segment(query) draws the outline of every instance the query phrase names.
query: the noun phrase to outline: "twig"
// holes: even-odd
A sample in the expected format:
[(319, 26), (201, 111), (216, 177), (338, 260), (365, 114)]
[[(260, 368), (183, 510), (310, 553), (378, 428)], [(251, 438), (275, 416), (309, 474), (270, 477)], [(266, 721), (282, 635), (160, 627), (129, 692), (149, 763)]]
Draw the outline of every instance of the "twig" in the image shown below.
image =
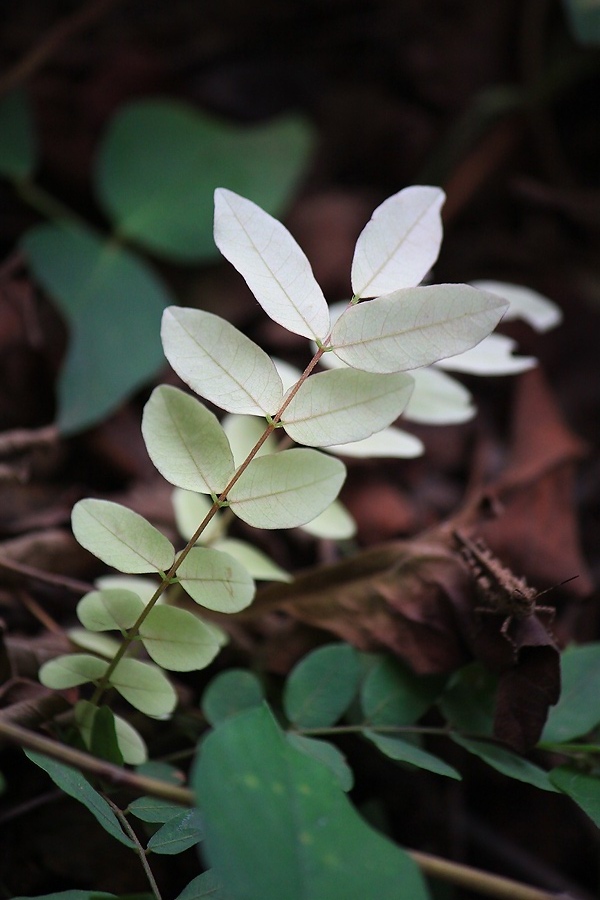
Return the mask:
[(59, 437), (58, 430), (54, 424), (36, 429), (17, 429), (0, 434), (0, 457), (4, 456), (8, 456), (55, 444)]
[(134, 843), (143, 868), (150, 884), (153, 893), (158, 900), (162, 900), (162, 898), (157, 884), (148, 862), (146, 853), (134, 830), (128, 821), (122, 810), (107, 797), (105, 798), (120, 822), (123, 828)]
[(8, 558), (0, 555), (0, 568), (4, 568), (30, 578), (35, 579), (53, 585), (64, 588), (76, 594), (84, 594), (94, 589), (92, 585), (88, 583), (53, 573), (48, 572)]

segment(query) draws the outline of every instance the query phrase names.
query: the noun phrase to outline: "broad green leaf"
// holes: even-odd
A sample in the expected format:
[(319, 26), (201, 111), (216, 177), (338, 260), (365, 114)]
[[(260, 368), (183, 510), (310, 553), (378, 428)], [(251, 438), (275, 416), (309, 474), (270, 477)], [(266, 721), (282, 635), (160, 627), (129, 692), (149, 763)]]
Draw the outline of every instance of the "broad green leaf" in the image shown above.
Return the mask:
[(350, 705), (358, 689), (360, 674), (360, 668), (356, 651), (348, 644), (329, 644), (314, 650), (295, 665), (286, 681), (283, 696), (284, 710), (289, 720), (299, 729), (321, 727), (327, 727), (336, 723)]
[(352, 369), (336, 369), (310, 376), (300, 387), (283, 414), (282, 423), (286, 432), (297, 443), (320, 447), (362, 440), (390, 425), (400, 416), (409, 400), (413, 387), (413, 378), (404, 374), (373, 374)]
[(18, 90), (5, 95), (0, 102), (0, 175), (15, 181), (24, 181), (32, 175), (37, 162), (37, 151), (33, 119), (26, 95), (23, 91)]
[(83, 626), (91, 631), (119, 630), (125, 632), (133, 626), (146, 606), (138, 595), (132, 591), (114, 588), (90, 592), (79, 601), (76, 611), (79, 619)]
[(215, 415), (195, 398), (174, 386), (162, 385), (155, 389), (145, 406), (142, 421), (142, 434), (150, 458), (163, 477), (172, 484), (183, 489), (219, 495), (234, 473), (235, 468), (230, 446), (224, 432)]
[(325, 448), (328, 452), (351, 458), (413, 458), (422, 455), (424, 451), (424, 446), (421, 440), (415, 436), (398, 428), (391, 426), (361, 441), (329, 446)]
[(378, 207), (358, 238), (352, 264), (351, 276), (354, 295), (363, 298), (387, 294), (402, 288), (413, 287), (419, 284), (437, 259), (441, 245), (443, 232), (440, 211), (445, 199), (445, 194), (440, 188), (424, 186), (410, 186), (390, 197)]
[(472, 419), (475, 414), (472, 395), (461, 383), (436, 367), (427, 367), (410, 372), (414, 382), (414, 390), (402, 415), (408, 420), (424, 424), (434, 424), (439, 425), (461, 423)]
[(89, 631), (84, 628), (74, 627), (67, 631), (69, 639), (77, 648), (104, 658), (110, 660), (114, 657), (122, 642), (104, 633), (100, 633)]
[(379, 733), (366, 728), (364, 734), (383, 754), (396, 761), (406, 763), (431, 772), (458, 780), (462, 780), (459, 772), (439, 758), (408, 741), (392, 735)]
[(136, 770), (138, 774), (165, 782), (169, 784), (181, 786), (186, 783), (186, 777), (181, 769), (171, 764), (155, 760), (151, 760), (138, 766)]
[(76, 503), (72, 512), (72, 526), (74, 534), (80, 544), (104, 562), (120, 571), (133, 574), (168, 570), (174, 561), (174, 548), (167, 538), (139, 514), (120, 504), (109, 501), (91, 498), (87, 498)]
[(592, 820), (598, 829), (600, 826), (600, 777), (583, 772), (577, 769), (565, 765), (553, 769), (549, 774), (551, 783), (557, 788), (568, 795)]
[(34, 763), (47, 772), (51, 779), (61, 790), (81, 803), (89, 810), (103, 828), (113, 837), (121, 843), (130, 848), (135, 848), (133, 841), (124, 834), (117, 818), (107, 802), (89, 783), (81, 773), (72, 767), (65, 765), (33, 751), (25, 750), (26, 756)]
[(208, 722), (212, 725), (216, 725), (222, 721), (247, 709), (261, 705), (264, 699), (264, 693), (262, 685), (258, 677), (248, 670), (240, 669), (230, 669), (214, 677), (205, 690), (202, 697), (202, 710)]
[[(213, 501), (204, 495), (178, 488), (172, 493), (172, 498), (177, 528), (182, 537), (187, 541), (191, 539), (213, 505)], [(200, 537), (198, 543), (209, 544), (221, 537), (225, 529), (222, 513), (216, 513), (205, 528)]]
[(179, 262), (196, 262), (214, 258), (216, 254), (213, 238), (213, 190), (223, 184), (252, 198), (275, 214), (280, 210), (294, 189), (310, 152), (312, 137), (305, 120), (295, 117), (288, 117), (255, 127), (236, 127), (185, 104), (171, 100), (154, 99), (135, 102), (121, 109), (113, 119), (99, 152), (95, 186), (101, 203), (116, 225), (119, 233), (138, 242), (151, 251)]
[(290, 528), (306, 524), (326, 509), (337, 496), (345, 480), (346, 470), (342, 463), (312, 449), (298, 448), (254, 459), (228, 494), (231, 509), (241, 519), (254, 527), (271, 529)]
[(205, 818), (206, 835), (202, 855), (234, 900), (262, 900), (266, 898), (342, 900), (364, 900), (368, 897), (400, 897), (412, 900), (426, 900), (428, 894), (418, 868), (402, 850), (374, 830), (360, 818), (328, 768), (289, 745), (266, 706), (247, 711), (222, 723), (204, 740), (192, 780)]
[(565, 742), (587, 734), (600, 723), (600, 642), (578, 646), (568, 647), (561, 655), (561, 694), (557, 705), (551, 709), (540, 742)]
[(245, 608), (254, 600), (255, 586), (251, 577), (244, 567), (227, 553), (207, 548), (195, 547), (189, 553), (178, 568), (178, 575), (182, 587), (197, 603), (209, 609), (225, 613), (235, 613)]
[(505, 314), (504, 321), (519, 319), (524, 320), (536, 330), (540, 332), (548, 331), (561, 323), (563, 316), (559, 306), (538, 292), (523, 286), (488, 280), (472, 281), (473, 286), (488, 293), (494, 294), (509, 302), (509, 308)]
[(164, 363), (159, 338), (160, 318), (163, 310), (172, 300), (167, 288), (146, 262), (127, 249), (103, 240), (82, 226), (61, 223), (40, 225), (28, 231), (21, 242), (35, 278), (51, 296), (69, 322), (70, 342), (58, 384), (58, 426), (64, 434), (70, 434), (91, 426), (112, 412), (132, 393), (148, 382)]
[(494, 716), (498, 678), (487, 670), (481, 663), (471, 663), (451, 675), (445, 688), (438, 700), (438, 705), (447, 722), (461, 732), (491, 737), (493, 733)]
[(232, 900), (231, 896), (225, 892), (212, 870), (207, 870), (192, 880), (177, 897), (176, 900), (206, 900)]
[(292, 581), (292, 576), (274, 562), (264, 553), (245, 541), (233, 538), (225, 538), (212, 543), (213, 549), (227, 553), (235, 559), (246, 569), (253, 579), (260, 580), (287, 582)]
[(517, 374), (530, 369), (538, 365), (536, 357), (518, 356), (512, 355), (517, 346), (516, 341), (504, 335), (498, 334), (489, 334), (476, 346), (449, 359), (441, 360), (438, 364), (441, 368), (468, 374), (487, 376), (493, 376)]
[(117, 741), (125, 763), (129, 765), (141, 765), (148, 759), (148, 751), (145, 742), (137, 730), (127, 721), (119, 716), (115, 715), (115, 722)]
[(122, 767), (124, 760), (117, 740), (116, 723), (114, 713), (106, 706), (97, 707), (91, 724), (89, 749), (92, 755), (108, 761)]
[(513, 779), (524, 782), (545, 791), (556, 792), (547, 772), (529, 761), (505, 748), (492, 743), (464, 738), (456, 734), (450, 734), (452, 740), (482, 760), (497, 771)]
[(180, 805), (176, 805), (165, 799), (148, 796), (143, 796), (136, 799), (129, 804), (127, 811), (143, 822), (150, 823), (163, 824), (186, 810)]
[(227, 189), (219, 188), (215, 192), (214, 240), (221, 253), (242, 275), (261, 306), (272, 319), (288, 330), (306, 337), (324, 340), (329, 330), (329, 314), (326, 300), (314, 277), (309, 261), (295, 240), (283, 225), (251, 201)]
[(159, 585), (158, 581), (149, 577), (115, 574), (107, 574), (96, 579), (94, 583), (99, 590), (110, 589), (120, 589), (130, 591), (136, 593), (142, 600), (145, 606), (151, 598)]
[[(232, 450), (236, 467), (242, 464), (266, 430), (266, 421), (264, 417), (244, 415), (229, 414), (224, 417), (222, 424)], [(277, 451), (277, 441), (272, 432), (257, 452), (256, 457)]]
[(222, 645), (216, 640), (213, 632), (196, 616), (188, 610), (163, 605), (154, 607), (147, 615), (140, 627), (139, 634), (150, 657), (159, 665), (171, 671), (191, 671), (205, 668), (216, 657)]
[(355, 536), (357, 527), (354, 519), (340, 501), (334, 500), (319, 516), (302, 526), (302, 530), (315, 537), (336, 540), (346, 540)]
[(186, 809), (171, 818), (155, 832), (148, 842), (147, 849), (153, 853), (168, 855), (176, 855), (197, 844), (203, 839), (204, 833), (203, 819), (197, 809)]
[(292, 732), (288, 732), (285, 737), (293, 747), (322, 763), (329, 768), (336, 778), (341, 788), (346, 792), (350, 791), (355, 783), (353, 773), (341, 751), (333, 744), (328, 741), (316, 739)]
[(281, 404), (284, 395), (281, 380), (270, 358), (261, 348), (228, 322), (217, 315), (204, 311), (171, 306), (163, 314), (161, 334), (165, 355), (174, 370), (195, 392), (228, 412), (243, 414), (274, 414)]
[(361, 690), (361, 704), (365, 715), (370, 725), (377, 726), (400, 726), (413, 724), (433, 705), (443, 686), (445, 680), (439, 676), (419, 676), (398, 660), (383, 655), (371, 668), (364, 681)]
[(57, 657), (43, 664), (39, 672), (39, 678), (42, 684), (54, 690), (62, 690), (90, 682), (95, 682), (103, 676), (108, 666), (108, 662), (88, 654), (74, 654), (76, 653)]
[(174, 710), (177, 703), (177, 696), (174, 689), (162, 671), (154, 665), (130, 658), (124, 658), (117, 665), (110, 678), (110, 684), (133, 706), (140, 711), (151, 717), (162, 718), (168, 717)]
[(332, 331), (331, 344), (336, 355), (350, 366), (366, 371), (383, 373), (400, 372), (424, 366), (468, 350), (489, 334), (499, 322), (508, 305), (505, 301), (465, 285), (446, 284), (403, 289), (348, 309), (339, 319)]

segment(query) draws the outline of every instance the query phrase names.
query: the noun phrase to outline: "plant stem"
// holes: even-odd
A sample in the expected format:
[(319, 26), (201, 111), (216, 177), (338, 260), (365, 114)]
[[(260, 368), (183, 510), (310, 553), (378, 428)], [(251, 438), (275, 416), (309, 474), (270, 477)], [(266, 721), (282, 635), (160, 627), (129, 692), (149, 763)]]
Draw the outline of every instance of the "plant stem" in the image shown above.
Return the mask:
[(22, 200), (46, 218), (52, 221), (83, 222), (77, 214), (67, 207), (54, 197), (33, 182), (28, 180), (17, 180), (12, 183), (15, 190)]
[(430, 734), (446, 736), (452, 732), (451, 728), (447, 726), (440, 727), (432, 726), (385, 726), (371, 725), (368, 723), (359, 724), (323, 727), (293, 729), (295, 733), (303, 735), (323, 735), (330, 734), (334, 735), (341, 734), (361, 733), (367, 730), (384, 734), (388, 733), (393, 734), (412, 733), (423, 734)]
[(141, 844), (134, 830), (127, 819), (122, 810), (107, 797), (105, 798), (119, 820), (123, 828), (135, 844), (137, 852), (153, 893), (157, 900), (162, 900), (159, 889), (148, 862), (147, 856), (144, 848)]

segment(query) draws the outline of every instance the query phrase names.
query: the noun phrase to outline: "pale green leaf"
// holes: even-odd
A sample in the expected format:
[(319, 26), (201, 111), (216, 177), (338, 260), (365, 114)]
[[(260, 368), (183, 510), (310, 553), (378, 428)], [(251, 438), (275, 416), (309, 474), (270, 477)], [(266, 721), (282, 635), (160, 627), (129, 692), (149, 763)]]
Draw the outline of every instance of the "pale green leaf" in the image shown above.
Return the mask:
[(368, 723), (374, 726), (400, 726), (413, 724), (431, 707), (442, 690), (444, 679), (439, 676), (425, 676), (416, 674), (400, 661), (386, 656), (381, 656), (370, 669), (362, 685), (361, 692), (361, 704)]
[(261, 348), (228, 322), (217, 315), (204, 311), (171, 306), (163, 314), (161, 334), (165, 356), (175, 371), (195, 392), (228, 412), (244, 414), (274, 414), (281, 404), (284, 395), (281, 380), (270, 358)]
[[(265, 418), (247, 415), (230, 414), (224, 417), (222, 425), (231, 447), (236, 467), (242, 464), (266, 430), (267, 424)], [(277, 451), (277, 442), (272, 432), (257, 452), (256, 456), (265, 455)]]
[(505, 321), (517, 319), (522, 319), (539, 332), (545, 332), (559, 325), (562, 321), (562, 312), (559, 306), (540, 293), (524, 286), (488, 280), (472, 281), (473, 286), (488, 293), (494, 294), (509, 302), (510, 306), (504, 317)]
[(264, 690), (259, 678), (253, 673), (244, 669), (230, 669), (216, 675), (208, 685), (202, 696), (202, 710), (208, 722), (213, 726), (227, 718), (252, 707), (261, 705), (264, 699)]
[(600, 642), (594, 642), (587, 645), (567, 647), (561, 655), (561, 693), (558, 703), (550, 709), (547, 721), (541, 738), (541, 742), (560, 742), (569, 741), (587, 734), (600, 724)]
[[(119, 716), (113, 714), (117, 742), (125, 764), (132, 765), (140, 765), (147, 760), (147, 748), (141, 735), (125, 720)], [(94, 719), (98, 708), (87, 700), (80, 700), (74, 708), (75, 719), (88, 750), (91, 745), (91, 737)]]
[(152, 835), (146, 846), (149, 852), (167, 855), (175, 855), (181, 853), (200, 842), (204, 835), (203, 821), (200, 812), (196, 809), (185, 809), (170, 819)]
[[(289, 363), (276, 357), (272, 357), (272, 360), (281, 378), (284, 389), (285, 392), (294, 385), (302, 377), (302, 371)], [(325, 354), (328, 356), (332, 356), (332, 354)], [(316, 351), (316, 344), (315, 346), (315, 353)]]
[(553, 769), (549, 774), (550, 780), (552, 784), (570, 797), (590, 818), (599, 829), (600, 827), (600, 777), (582, 771), (566, 765)]
[(330, 446), (326, 448), (327, 452), (352, 458), (413, 458), (422, 455), (424, 451), (424, 446), (421, 440), (415, 436), (393, 426), (381, 431), (361, 441), (344, 444)]
[(246, 569), (253, 579), (271, 581), (288, 582), (292, 580), (291, 575), (270, 559), (266, 554), (247, 542), (233, 538), (224, 538), (213, 543), (211, 548), (227, 553), (235, 559)]
[[(172, 493), (172, 498), (177, 528), (182, 537), (187, 541), (191, 539), (211, 508), (213, 501), (204, 495), (178, 488)], [(208, 544), (221, 537), (225, 529), (222, 513), (216, 513), (205, 528), (197, 543)]]
[(416, 745), (398, 737), (366, 729), (363, 734), (384, 754), (395, 761), (406, 763), (431, 772), (458, 780), (462, 780), (459, 772), (439, 758)]
[(404, 418), (422, 424), (431, 424), (440, 425), (461, 423), (472, 419), (475, 414), (472, 395), (461, 383), (436, 367), (427, 367), (415, 370), (410, 373), (414, 380), (414, 390), (404, 411)]
[(165, 799), (149, 796), (143, 796), (136, 799), (129, 804), (127, 811), (143, 822), (155, 824), (163, 824), (181, 813), (186, 808)]
[(311, 376), (301, 386), (285, 410), (281, 421), (286, 432), (297, 443), (320, 447), (362, 440), (388, 426), (398, 418), (406, 406), (413, 388), (413, 378), (404, 374), (374, 374), (347, 368), (328, 371)]
[(306, 337), (324, 339), (329, 331), (329, 316), (328, 307), (321, 289), (315, 280), (309, 261), (295, 240), (283, 225), (252, 202), (224, 188), (215, 190), (215, 219), (214, 234), (215, 242), (222, 254), (241, 274), (265, 311), (272, 319), (288, 330)]
[(151, 717), (164, 718), (169, 716), (174, 710), (177, 703), (177, 697), (174, 689), (162, 671), (154, 665), (130, 658), (124, 658), (117, 665), (110, 678), (110, 684), (133, 706), (140, 711)]
[(290, 745), (327, 766), (335, 776), (341, 788), (346, 792), (350, 791), (355, 783), (352, 770), (349, 766), (343, 753), (333, 744), (328, 741), (316, 739), (292, 732), (287, 732), (286, 737)]
[(326, 766), (289, 745), (266, 706), (252, 709), (224, 721), (205, 739), (192, 777), (199, 804), (206, 818), (203, 856), (218, 880), (236, 900), (313, 900), (364, 900), (371, 897), (392, 898), (400, 895), (411, 900), (426, 900), (428, 893), (418, 868), (400, 848), (368, 826), (355, 811), (332, 772)]
[(452, 740), (485, 762), (495, 770), (511, 778), (531, 785), (545, 791), (556, 792), (557, 788), (552, 784), (548, 773), (535, 764), (503, 747), (489, 742), (469, 739), (463, 737), (457, 734), (450, 734)]
[(283, 695), (284, 710), (289, 720), (298, 728), (328, 727), (338, 721), (352, 701), (358, 688), (360, 669), (356, 651), (348, 644), (339, 643), (327, 645), (314, 650), (295, 665), (287, 679)]
[(88, 654), (74, 654), (76, 653), (57, 657), (44, 663), (39, 670), (39, 678), (42, 684), (49, 688), (56, 690), (66, 689), (90, 682), (95, 682), (103, 676), (108, 666), (108, 662)]
[(148, 613), (139, 629), (141, 639), (150, 657), (159, 665), (171, 671), (190, 671), (202, 669), (209, 665), (218, 653), (221, 646), (210, 629), (196, 616), (188, 610), (163, 605), (155, 607)]
[(341, 462), (330, 458), (312, 449), (298, 448), (254, 459), (228, 494), (231, 509), (242, 520), (255, 527), (276, 529), (297, 527), (310, 521), (322, 512), (337, 496), (345, 480), (346, 470)]
[(390, 197), (375, 210), (370, 221), (364, 228), (357, 241), (351, 270), (352, 286), (355, 297), (372, 297), (415, 286), (420, 283), (438, 257), (443, 233), (440, 211), (445, 199), (445, 194), (440, 188), (425, 186), (410, 186)]
[(67, 633), (70, 641), (78, 648), (102, 657), (109, 660), (113, 658), (121, 645), (120, 641), (104, 633), (99, 633), (90, 631), (85, 628), (73, 627)]
[(182, 587), (195, 601), (206, 608), (225, 613), (239, 612), (251, 603), (255, 593), (255, 586), (251, 577), (244, 567), (227, 553), (207, 548), (195, 547), (189, 553), (178, 568), (178, 575)]
[(399, 372), (421, 367), (468, 350), (489, 334), (499, 322), (508, 305), (505, 301), (465, 285), (445, 284), (404, 289), (349, 308), (339, 319), (332, 331), (331, 343), (335, 353), (350, 366), (370, 372)]
[(148, 577), (114, 574), (109, 574), (98, 577), (95, 581), (95, 585), (99, 590), (110, 589), (120, 589), (134, 592), (140, 597), (145, 605), (151, 599), (159, 585), (158, 581)]
[(228, 440), (216, 416), (194, 397), (173, 386), (161, 385), (155, 389), (145, 406), (142, 421), (142, 432), (148, 453), (153, 463), (166, 480), (178, 487), (188, 490), (220, 495), (234, 473), (234, 463)]
[(0, 103), (0, 175), (12, 180), (21, 181), (32, 176), (36, 163), (37, 151), (32, 113), (25, 92), (20, 90), (16, 90), (4, 96)]
[(315, 537), (336, 540), (346, 540), (355, 536), (357, 528), (355, 520), (339, 500), (334, 500), (319, 516), (302, 526), (302, 530)]
[(128, 590), (112, 588), (88, 593), (79, 602), (76, 610), (79, 620), (86, 629), (94, 632), (98, 631), (115, 630), (126, 631), (134, 625), (143, 610), (145, 605), (137, 594)]
[(168, 570), (174, 561), (174, 549), (168, 539), (139, 514), (117, 503), (99, 499), (87, 498), (75, 504), (72, 513), (72, 526), (74, 534), (80, 544), (104, 562), (120, 571), (128, 573), (145, 573)]
[(531, 369), (537, 365), (536, 357), (520, 356), (513, 356), (513, 352), (518, 347), (516, 341), (503, 334), (489, 334), (476, 346), (466, 351), (448, 359), (441, 360), (438, 364), (441, 368), (462, 373), (486, 376), (496, 376), (516, 374)]
[(121, 843), (130, 848), (135, 848), (133, 841), (123, 833), (117, 817), (105, 799), (92, 787), (84, 776), (77, 770), (36, 752), (25, 750), (25, 754), (33, 762), (48, 773), (53, 782), (63, 791), (86, 807), (109, 834)]

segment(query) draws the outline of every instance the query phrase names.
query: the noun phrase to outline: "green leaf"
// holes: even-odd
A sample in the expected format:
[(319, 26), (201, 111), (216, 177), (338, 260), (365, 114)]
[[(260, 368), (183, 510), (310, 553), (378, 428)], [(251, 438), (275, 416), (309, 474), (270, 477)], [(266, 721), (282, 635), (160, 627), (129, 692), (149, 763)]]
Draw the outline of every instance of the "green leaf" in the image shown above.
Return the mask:
[(208, 548), (195, 547), (191, 550), (178, 568), (178, 576), (182, 587), (196, 602), (209, 609), (225, 613), (234, 613), (246, 608), (253, 600), (255, 592), (254, 582), (244, 567), (228, 554)]
[(361, 705), (369, 724), (376, 726), (400, 726), (413, 724), (433, 705), (443, 686), (445, 680), (439, 676), (418, 676), (400, 661), (383, 655), (370, 669), (361, 687)]
[(510, 306), (504, 317), (504, 321), (521, 319), (525, 321), (538, 332), (545, 332), (559, 325), (562, 321), (562, 312), (559, 306), (540, 293), (524, 286), (509, 283), (485, 280), (473, 281), (471, 285), (488, 293), (494, 294), (509, 302)]
[(38, 895), (35, 897), (18, 897), (12, 899), (14, 900), (119, 900), (117, 895), (99, 891), (93, 891), (73, 889), (71, 890), (60, 891), (44, 895)]
[(35, 140), (33, 119), (27, 97), (23, 91), (17, 90), (6, 95), (0, 102), (0, 175), (15, 181), (23, 181), (31, 176), (37, 163), (37, 149)]
[(117, 665), (110, 678), (110, 684), (133, 706), (140, 711), (151, 717), (164, 718), (169, 716), (173, 711), (177, 703), (177, 696), (173, 687), (161, 670), (153, 665), (132, 658), (124, 658)]
[(165, 799), (148, 796), (143, 796), (136, 799), (129, 804), (127, 811), (143, 822), (164, 824), (174, 817), (179, 816), (181, 812), (186, 810), (180, 805), (176, 805)]
[(166, 385), (156, 387), (145, 406), (142, 421), (142, 434), (150, 458), (163, 477), (172, 484), (184, 489), (218, 495), (222, 492), (235, 471), (232, 453), (226, 436), (215, 415), (196, 399), (178, 388)]
[(350, 366), (370, 372), (400, 372), (421, 367), (462, 352), (474, 346), (491, 332), (498, 323), (507, 307), (506, 302), (466, 285), (447, 284), (407, 288), (350, 308), (339, 318), (332, 331), (331, 342), (335, 354)]
[(361, 900), (376, 896), (423, 900), (429, 896), (418, 868), (401, 849), (373, 830), (359, 817), (327, 767), (292, 747), (286, 740), (266, 706), (247, 711), (222, 723), (204, 742), (192, 779), (205, 820), (206, 836), (202, 851), (217, 878), (235, 900), (326, 898), (330, 900)]
[[(233, 454), (236, 468), (240, 466), (266, 430), (266, 422), (264, 417), (234, 414), (228, 414), (223, 418), (222, 425), (230, 444)], [(256, 457), (277, 451), (278, 445), (272, 432), (257, 452)]]
[[(147, 749), (145, 743), (139, 733), (125, 720), (110, 711), (114, 722), (117, 743), (124, 763), (131, 765), (139, 765), (145, 762), (147, 758)], [(76, 721), (86, 746), (91, 750), (92, 744), (92, 733), (98, 707), (85, 700), (81, 700), (75, 705), (74, 712)]]
[(498, 334), (489, 334), (476, 346), (448, 359), (441, 360), (438, 364), (441, 368), (468, 374), (472, 374), (484, 376), (495, 376), (517, 374), (530, 369), (538, 365), (535, 357), (516, 356), (512, 355), (517, 346), (516, 341), (504, 335)]
[(388, 426), (398, 418), (408, 403), (413, 387), (413, 378), (404, 374), (374, 374), (346, 368), (330, 370), (311, 376), (303, 383), (282, 416), (282, 423), (285, 430), (296, 443), (319, 447), (362, 440)]
[(99, 590), (110, 589), (120, 589), (130, 591), (137, 594), (143, 602), (145, 606), (153, 596), (159, 585), (158, 580), (148, 577), (126, 575), (116, 574), (112, 573), (98, 577), (94, 583)]
[(339, 500), (334, 500), (319, 516), (302, 526), (302, 530), (315, 537), (336, 540), (346, 540), (355, 536), (357, 528), (355, 520)]
[(76, 503), (72, 512), (72, 526), (75, 537), (81, 545), (107, 564), (123, 572), (130, 573), (145, 573), (169, 570), (174, 560), (174, 548), (167, 538), (139, 514), (117, 503), (100, 499), (86, 498)]
[(424, 186), (410, 186), (390, 197), (378, 207), (358, 238), (353, 259), (351, 275), (354, 295), (358, 297), (372, 297), (393, 292), (401, 288), (416, 286), (421, 282), (438, 257), (443, 233), (440, 211), (446, 197), (441, 188)]
[(61, 690), (100, 680), (107, 668), (109, 662), (87, 654), (70, 654), (57, 657), (43, 664), (39, 671), (39, 678), (42, 684), (54, 690)]
[(551, 709), (540, 742), (560, 742), (569, 741), (588, 733), (600, 723), (600, 642), (578, 646), (568, 647), (561, 655), (561, 694), (557, 705)]
[[(172, 499), (176, 522), (178, 531), (186, 541), (190, 540), (211, 508), (213, 501), (204, 495), (177, 488), (173, 491)], [(225, 528), (222, 514), (216, 513), (205, 528), (197, 543), (210, 544), (224, 533)]]
[(271, 529), (290, 528), (306, 524), (322, 512), (338, 495), (346, 476), (345, 465), (312, 449), (298, 448), (253, 459), (244, 473), (228, 494), (231, 509), (241, 519), (254, 527)]
[(124, 107), (113, 119), (99, 152), (96, 179), (96, 188), (100, 201), (122, 235), (137, 241), (151, 251), (179, 262), (196, 262), (214, 258), (216, 254), (213, 238), (213, 190), (221, 184), (249, 196), (272, 212), (277, 212), (287, 201), (306, 163), (311, 147), (311, 133), (303, 119), (289, 117), (256, 127), (234, 127), (184, 104), (170, 100), (142, 100)]
[(109, 660), (113, 658), (121, 645), (120, 641), (104, 633), (98, 633), (89, 631), (84, 628), (75, 627), (70, 629), (67, 633), (70, 641), (76, 648), (103, 658)]
[(600, 777), (582, 772), (574, 768), (565, 765), (553, 769), (549, 774), (550, 780), (555, 787), (569, 796), (592, 820), (598, 829), (600, 826)]
[(364, 735), (384, 754), (395, 761), (405, 763), (450, 778), (461, 780), (461, 776), (458, 771), (434, 755), (409, 742), (398, 737), (379, 733), (366, 728)]
[(341, 751), (333, 744), (328, 741), (319, 740), (299, 734), (288, 732), (285, 737), (293, 747), (322, 763), (329, 768), (336, 778), (341, 788), (346, 792), (350, 791), (354, 784), (353, 773)]
[(203, 900), (203, 898), (210, 898), (210, 900), (231, 900), (230, 895), (225, 892), (212, 870), (207, 870), (200, 875), (193, 879), (175, 900)]
[(121, 589), (105, 589), (100, 591), (93, 591), (85, 595), (79, 602), (76, 610), (78, 618), (84, 627), (94, 632), (98, 631), (115, 630), (126, 631), (134, 625), (145, 607), (145, 605), (137, 594), (132, 591)]
[(468, 739), (456, 734), (450, 734), (452, 740), (485, 762), (499, 772), (513, 779), (524, 782), (545, 791), (557, 792), (549, 778), (549, 774), (541, 768), (507, 749), (488, 742)]
[(40, 225), (28, 231), (21, 243), (36, 279), (56, 302), (70, 325), (70, 342), (58, 384), (58, 425), (63, 434), (70, 434), (91, 426), (113, 411), (132, 393), (148, 382), (164, 362), (158, 336), (162, 311), (172, 300), (167, 288), (147, 264), (128, 249), (104, 241), (81, 226), (62, 223)]
[(263, 687), (258, 677), (251, 672), (243, 669), (230, 669), (219, 674), (209, 683), (202, 696), (202, 710), (207, 721), (212, 725), (216, 725), (224, 720), (245, 710), (262, 704), (264, 697)]
[(360, 668), (356, 651), (348, 644), (339, 643), (323, 646), (313, 651), (296, 664), (287, 679), (283, 696), (284, 710), (289, 720), (298, 728), (328, 727), (338, 721), (353, 700), (358, 688), (360, 673)]
[(217, 315), (201, 310), (171, 306), (163, 313), (161, 334), (165, 356), (178, 376), (198, 394), (228, 412), (243, 414), (274, 414), (282, 403), (283, 389), (281, 380), (270, 358), (261, 348), (228, 322)]
[(445, 719), (458, 730), (467, 733), (490, 737), (493, 733), (497, 685), (498, 679), (480, 663), (475, 662), (465, 666), (451, 675), (445, 688), (438, 701), (438, 705)]
[(434, 424), (439, 425), (460, 423), (472, 419), (475, 414), (472, 395), (461, 383), (436, 367), (428, 367), (410, 372), (414, 382), (414, 390), (402, 415), (408, 420), (424, 424)]
[(241, 274), (265, 312), (275, 321), (290, 331), (308, 338), (323, 339), (328, 335), (330, 325), (328, 306), (321, 289), (315, 279), (309, 262), (302, 250), (286, 228), (254, 203), (229, 190), (220, 188), (215, 191), (214, 239), (221, 253)]
[(115, 715), (107, 706), (97, 707), (91, 729), (90, 752), (95, 756), (107, 760), (115, 765), (122, 766), (124, 761), (118, 742), (117, 736)]
[(138, 774), (174, 785), (181, 786), (187, 781), (182, 770), (168, 763), (151, 760), (137, 767)]
[(233, 538), (224, 538), (213, 543), (213, 549), (227, 553), (241, 564), (255, 580), (260, 580), (284, 582), (292, 581), (292, 576), (274, 562), (260, 550), (245, 541)]
[(200, 813), (195, 809), (186, 809), (171, 818), (154, 833), (147, 845), (148, 851), (165, 855), (175, 855), (180, 853), (200, 842), (204, 836), (204, 826)]
[(188, 610), (163, 605), (154, 607), (147, 615), (140, 627), (139, 634), (150, 657), (159, 665), (171, 671), (190, 671), (202, 669), (209, 665), (221, 649), (221, 643), (216, 640), (214, 632), (205, 625), (198, 617)]
[(351, 458), (413, 458), (424, 454), (424, 445), (420, 439), (402, 430), (393, 426), (360, 441), (330, 446), (324, 449), (331, 453)]
[(34, 763), (45, 771), (56, 785), (65, 793), (82, 803), (92, 814), (106, 831), (117, 840), (128, 847), (135, 848), (132, 840), (124, 834), (117, 818), (106, 800), (93, 788), (82, 774), (74, 768), (55, 761), (41, 754), (25, 749), (26, 756)]

